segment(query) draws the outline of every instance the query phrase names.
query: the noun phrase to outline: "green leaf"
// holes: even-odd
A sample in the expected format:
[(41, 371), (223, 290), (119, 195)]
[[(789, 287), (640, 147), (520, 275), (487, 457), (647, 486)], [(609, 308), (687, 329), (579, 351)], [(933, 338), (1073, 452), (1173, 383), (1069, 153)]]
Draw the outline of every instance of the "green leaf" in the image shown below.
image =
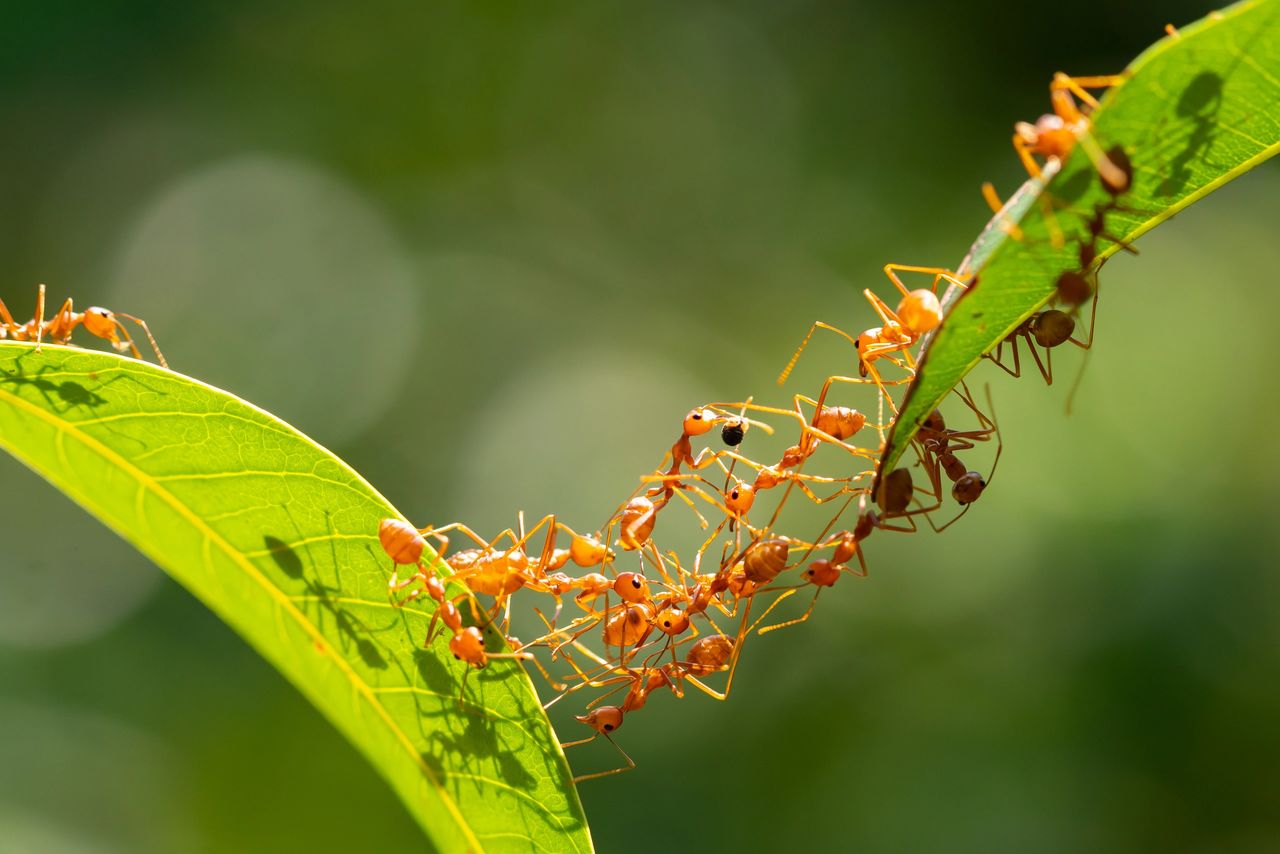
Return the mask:
[[(465, 703), (459, 700), (464, 665), (453, 660), (442, 642), (422, 650), (429, 615), (416, 607), (391, 608), (385, 587), (391, 570), (376, 538), (380, 519), (399, 515), (369, 484), (337, 458), (294, 429), (231, 395), (170, 371), (105, 353), (47, 346), (38, 355), (30, 344), (0, 343), (0, 445), (52, 482), (184, 584), (290, 679), (378, 767), (440, 850), (519, 850), (590, 851), (591, 841), (566, 761), (522, 666), (498, 661), (468, 679)], [(370, 847), (376, 846), (377, 830), (370, 827)]]
[[(1156, 43), (1129, 66), (1130, 79), (1110, 90), (1093, 116), (1094, 136), (1105, 150), (1121, 144), (1134, 164), (1134, 183), (1104, 220), (1107, 234), (1128, 244), (1187, 206), (1280, 151), (1280, 4), (1273, 0), (1238, 3)], [(1085, 221), (1107, 197), (1082, 146), (1078, 146), (1059, 171), (1046, 170), (1046, 181), (1029, 180), (983, 231), (958, 270), (963, 276), (978, 275), (978, 285), (949, 300), (946, 321), (925, 345), (917, 374), (908, 391), (884, 451), (879, 472), (891, 472), (922, 423), (986, 353), (1053, 297), (1058, 276), (1080, 266), (1077, 236), (1085, 233)], [(1051, 241), (1051, 217), (1068, 239), (1058, 248)], [(1097, 264), (1120, 248), (1116, 241), (1104, 241)], [(1018, 223), (1023, 239), (1011, 239), (1001, 222)], [(1050, 215), (1040, 202), (1041, 196), (1053, 202)]]

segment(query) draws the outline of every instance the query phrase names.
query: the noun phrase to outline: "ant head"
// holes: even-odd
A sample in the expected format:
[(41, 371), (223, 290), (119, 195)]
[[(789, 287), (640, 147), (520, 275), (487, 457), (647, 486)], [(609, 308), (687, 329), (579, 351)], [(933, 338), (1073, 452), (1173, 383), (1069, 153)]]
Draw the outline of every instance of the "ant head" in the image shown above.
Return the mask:
[(741, 516), (749, 511), (754, 501), (756, 491), (754, 486), (738, 481), (725, 493), (726, 506), (735, 516)]
[(881, 339), (883, 332), (883, 327), (874, 327), (866, 330), (859, 335), (855, 341), (855, 346), (859, 355), (859, 372), (862, 377), (866, 377), (868, 373), (868, 364), (864, 354), (868, 353), (868, 348), (876, 343)]
[(805, 582), (821, 587), (828, 587), (833, 586), (839, 577), (841, 569), (839, 565), (824, 559), (814, 561), (800, 574)]
[(650, 589), (647, 580), (642, 574), (634, 572), (625, 572), (618, 575), (613, 584), (614, 591), (626, 602), (638, 602), (647, 601), (650, 597)]
[(655, 619), (655, 626), (666, 635), (676, 636), (681, 634), (688, 629), (690, 622), (688, 615), (683, 611), (672, 608), (662, 611)]
[(898, 317), (904, 327), (917, 337), (937, 328), (943, 320), (943, 312), (937, 296), (933, 291), (926, 289), (916, 289), (904, 296), (897, 309)]
[(118, 322), (110, 310), (100, 307), (91, 307), (83, 313), (83, 324), (87, 331), (96, 336), (115, 343), (119, 341), (116, 330)]
[(477, 668), (484, 667), (487, 662), (482, 631), (477, 626), (470, 626), (454, 635), (449, 644), (449, 649), (455, 658)]
[(952, 493), (954, 499), (961, 505), (971, 504), (981, 496), (987, 485), (981, 474), (970, 470), (956, 480), (953, 486)]
[(740, 420), (733, 420), (725, 423), (722, 429), (722, 440), (724, 444), (730, 447), (735, 447), (741, 444), (745, 436), (746, 426), (744, 422)]
[(623, 722), (624, 714), (621, 708), (614, 706), (602, 706), (591, 711), (586, 716), (575, 716), (578, 721), (587, 725), (597, 732), (603, 734), (609, 734), (620, 728)]
[(896, 514), (901, 513), (907, 509), (913, 496), (913, 486), (910, 471), (905, 468), (894, 469), (883, 481), (876, 501), (884, 512), (890, 514)]
[(1076, 307), (1085, 303), (1094, 294), (1094, 288), (1088, 277), (1079, 271), (1070, 270), (1061, 274), (1056, 283), (1057, 299), (1061, 304), (1071, 307)]
[(1058, 310), (1048, 310), (1035, 315), (1032, 319), (1030, 330), (1037, 343), (1043, 347), (1050, 348), (1060, 345), (1069, 339), (1075, 330), (1075, 320), (1067, 314)]
[(683, 430), (686, 436), (695, 436), (702, 435), (710, 431), (716, 423), (716, 416), (712, 410), (703, 408), (695, 408), (686, 415), (683, 422)]

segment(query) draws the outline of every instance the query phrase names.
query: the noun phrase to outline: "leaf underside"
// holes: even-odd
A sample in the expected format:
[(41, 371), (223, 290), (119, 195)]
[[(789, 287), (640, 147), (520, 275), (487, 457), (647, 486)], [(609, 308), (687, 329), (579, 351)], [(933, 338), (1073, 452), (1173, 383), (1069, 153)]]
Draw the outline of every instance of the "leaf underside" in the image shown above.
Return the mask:
[(442, 640), (423, 650), (429, 616), (417, 607), (391, 608), (386, 588), (390, 567), (376, 540), (379, 520), (399, 514), (347, 465), (294, 429), (229, 394), (152, 365), (104, 353), (48, 346), (39, 354), (28, 344), (0, 343), (0, 445), (58, 487), (184, 584), (292, 681), (385, 776), (436, 845), (443, 850), (519, 850), (590, 851), (591, 842), (567, 764), (527, 676), (517, 663), (497, 662), (468, 678), (465, 703), (459, 702), (463, 665), (453, 660)]
[[(1134, 167), (1133, 183), (1103, 219), (1109, 240), (1101, 240), (1098, 263), (1165, 220), (1280, 151), (1280, 3), (1270, 0), (1234, 4), (1156, 43), (1127, 68), (1128, 80), (1110, 90), (1093, 116), (1093, 134), (1103, 149), (1122, 145)], [(989, 351), (1054, 296), (1059, 275), (1080, 268), (1079, 246), (1096, 206), (1109, 200), (1085, 151), (1078, 145), (1059, 171), (1047, 170), (1043, 180), (1030, 179), (982, 232), (957, 271), (964, 277), (978, 275), (978, 284), (967, 291), (948, 295), (946, 320), (928, 342), (884, 450), (878, 472), (892, 472), (924, 420)], [(1054, 222), (1066, 238), (1059, 247), (1050, 239)], [(1017, 224), (1022, 239), (1012, 239), (1003, 223)]]

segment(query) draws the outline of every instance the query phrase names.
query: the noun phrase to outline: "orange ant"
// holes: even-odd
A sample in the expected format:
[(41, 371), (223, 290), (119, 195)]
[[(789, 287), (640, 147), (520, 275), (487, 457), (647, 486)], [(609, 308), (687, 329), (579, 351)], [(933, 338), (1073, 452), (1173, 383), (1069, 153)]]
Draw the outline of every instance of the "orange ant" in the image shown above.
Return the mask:
[[(424, 592), (437, 604), (427, 631), (427, 645), (433, 639), (437, 620), (452, 634), (448, 647), (454, 658), (468, 665), (462, 681), (460, 698), (465, 695), (466, 678), (471, 669), (483, 669), (493, 660), (531, 660), (532, 656), (522, 652), (496, 653), (487, 651), (482, 630), (474, 625), (464, 627), (461, 614), (455, 600), (449, 599), (445, 583), (440, 577), (428, 571), (421, 561), (427, 544), (423, 534), (401, 519), (387, 518), (380, 523), (379, 540), (384, 550), (398, 568), (403, 565), (415, 565), (418, 571), (406, 581), (400, 582), (394, 572), (389, 587), (393, 592), (419, 580), (423, 586), (397, 605), (404, 605)], [(471, 593), (467, 592), (456, 598), (470, 597)]]
[(593, 702), (598, 703), (629, 685), (628, 692), (620, 705), (600, 705), (575, 719), (594, 730), (592, 736), (560, 744), (563, 749), (584, 745), (603, 736), (623, 758), (626, 764), (618, 768), (574, 777), (574, 784), (627, 772), (636, 768), (636, 763), (611, 737), (621, 727), (627, 714), (643, 708), (652, 692), (666, 686), (679, 696), (683, 695), (677, 683), (688, 681), (715, 698), (725, 699), (701, 682), (700, 678), (728, 667), (736, 648), (735, 642), (726, 635), (718, 634), (701, 638), (691, 645), (683, 661), (658, 668), (648, 664), (637, 670), (604, 662), (605, 672), (620, 672), (618, 677), (601, 679), (583, 672), (574, 665), (583, 681), (569, 690), (585, 687), (617, 686)]
[[(892, 264), (884, 266), (884, 272), (903, 295), (896, 312), (868, 288), (864, 290), (864, 295), (881, 320), (882, 326), (869, 328), (855, 338), (837, 327), (818, 321), (813, 324), (779, 377), (778, 384), (783, 384), (793, 369), (815, 331), (821, 328), (834, 332), (853, 344), (858, 353), (859, 374), (862, 380), (839, 376), (829, 376), (818, 399), (819, 407), (824, 402), (828, 390), (833, 383), (860, 383), (870, 376), (896, 416), (897, 406), (884, 388), (886, 383), (873, 363), (881, 359), (887, 359), (914, 374), (915, 362), (909, 350), (924, 336), (942, 323), (944, 314), (937, 295), (938, 283), (944, 280), (956, 287), (966, 288), (967, 284), (950, 271), (942, 268)], [(931, 289), (907, 290), (897, 272), (914, 272), (932, 275), (934, 279)], [(901, 384), (909, 380), (900, 380), (890, 384)], [(900, 360), (893, 354), (902, 354)]]
[(780, 589), (784, 592), (774, 600), (752, 627), (762, 622), (779, 604), (804, 586), (811, 585), (816, 589), (806, 611), (800, 617), (760, 628), (757, 632), (762, 635), (781, 629), (800, 624), (808, 620), (815, 608), (819, 596), (823, 589), (833, 587), (843, 573), (850, 573), (864, 578), (866, 570), (859, 572), (837, 562), (833, 559), (814, 560), (801, 573), (801, 583), (783, 588), (767, 588), (761, 592)]
[(1098, 101), (1086, 90), (1114, 87), (1128, 79), (1125, 74), (1074, 78), (1058, 71), (1049, 85), (1053, 112), (1041, 116), (1035, 123), (1017, 122), (1012, 144), (1029, 175), (1038, 179), (1042, 169), (1035, 159), (1035, 154), (1063, 163), (1078, 141), (1083, 147), (1105, 184), (1120, 191), (1128, 187), (1130, 177), (1103, 152), (1090, 133), (1091, 113), (1099, 106)]
[(46, 340), (55, 344), (68, 345), (75, 330), (82, 326), (91, 334), (109, 342), (117, 352), (131, 352), (134, 358), (142, 359), (142, 355), (121, 319), (129, 320), (135, 323), (143, 330), (161, 366), (169, 367), (146, 322), (134, 316), (95, 306), (83, 312), (74, 312), (73, 301), (70, 297), (49, 320), (45, 321), (46, 287), (41, 283), (38, 288), (36, 316), (25, 324), (17, 324), (4, 302), (0, 299), (0, 338), (8, 337), (18, 341), (35, 341), (37, 352)]
[(575, 784), (633, 770), (637, 763), (612, 739), (612, 733), (621, 727), (625, 716), (623, 709), (616, 706), (601, 706), (582, 716), (575, 716), (578, 721), (589, 726), (595, 732), (591, 736), (559, 745), (564, 749), (587, 744), (602, 736), (616, 749), (626, 762), (625, 766), (607, 771), (577, 776), (572, 780)]

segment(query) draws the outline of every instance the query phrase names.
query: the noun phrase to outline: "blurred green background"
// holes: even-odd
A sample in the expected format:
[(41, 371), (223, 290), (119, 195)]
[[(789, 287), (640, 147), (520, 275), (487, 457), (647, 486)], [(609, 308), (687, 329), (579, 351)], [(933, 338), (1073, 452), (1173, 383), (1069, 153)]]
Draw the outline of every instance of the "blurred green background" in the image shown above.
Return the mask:
[[(881, 263), (955, 264), (987, 217), (977, 187), (988, 178), (1006, 193), (1024, 177), (1008, 143), (1012, 123), (1044, 111), (1051, 72), (1112, 73), (1156, 39), (1167, 20), (1183, 24), (1209, 11), (1198, 3), (960, 4), (692, 3), (148, 3), (9, 4), (0, 40), (0, 242), (6, 302), (29, 317), (37, 285), (148, 318), (174, 366), (267, 407), (342, 455), (420, 525), (462, 518), (482, 531), (508, 526), (517, 507), (592, 529), (661, 457), (687, 408), (710, 399), (785, 399), (772, 380), (813, 318), (855, 329), (870, 324), (861, 288), (882, 288)], [(1280, 582), (1275, 575), (1280, 444), (1274, 441), (1280, 170), (1270, 163), (1178, 217), (1107, 268), (1098, 340), (1071, 418), (1061, 410), (1079, 354), (1060, 354), (1055, 388), (986, 367), (1007, 444), (997, 479), (970, 516), (941, 537), (877, 535), (868, 546), (872, 578), (827, 592), (811, 622), (751, 644), (728, 702), (659, 697), (619, 735), (640, 769), (581, 790), (600, 850), (789, 848), (809, 850), (1273, 851), (1280, 847)], [(388, 787), (296, 692), (186, 592), (9, 458), (0, 462), (0, 851), (419, 851), (425, 842)], [(820, 342), (801, 364), (796, 392), (853, 364), (838, 342)]]

